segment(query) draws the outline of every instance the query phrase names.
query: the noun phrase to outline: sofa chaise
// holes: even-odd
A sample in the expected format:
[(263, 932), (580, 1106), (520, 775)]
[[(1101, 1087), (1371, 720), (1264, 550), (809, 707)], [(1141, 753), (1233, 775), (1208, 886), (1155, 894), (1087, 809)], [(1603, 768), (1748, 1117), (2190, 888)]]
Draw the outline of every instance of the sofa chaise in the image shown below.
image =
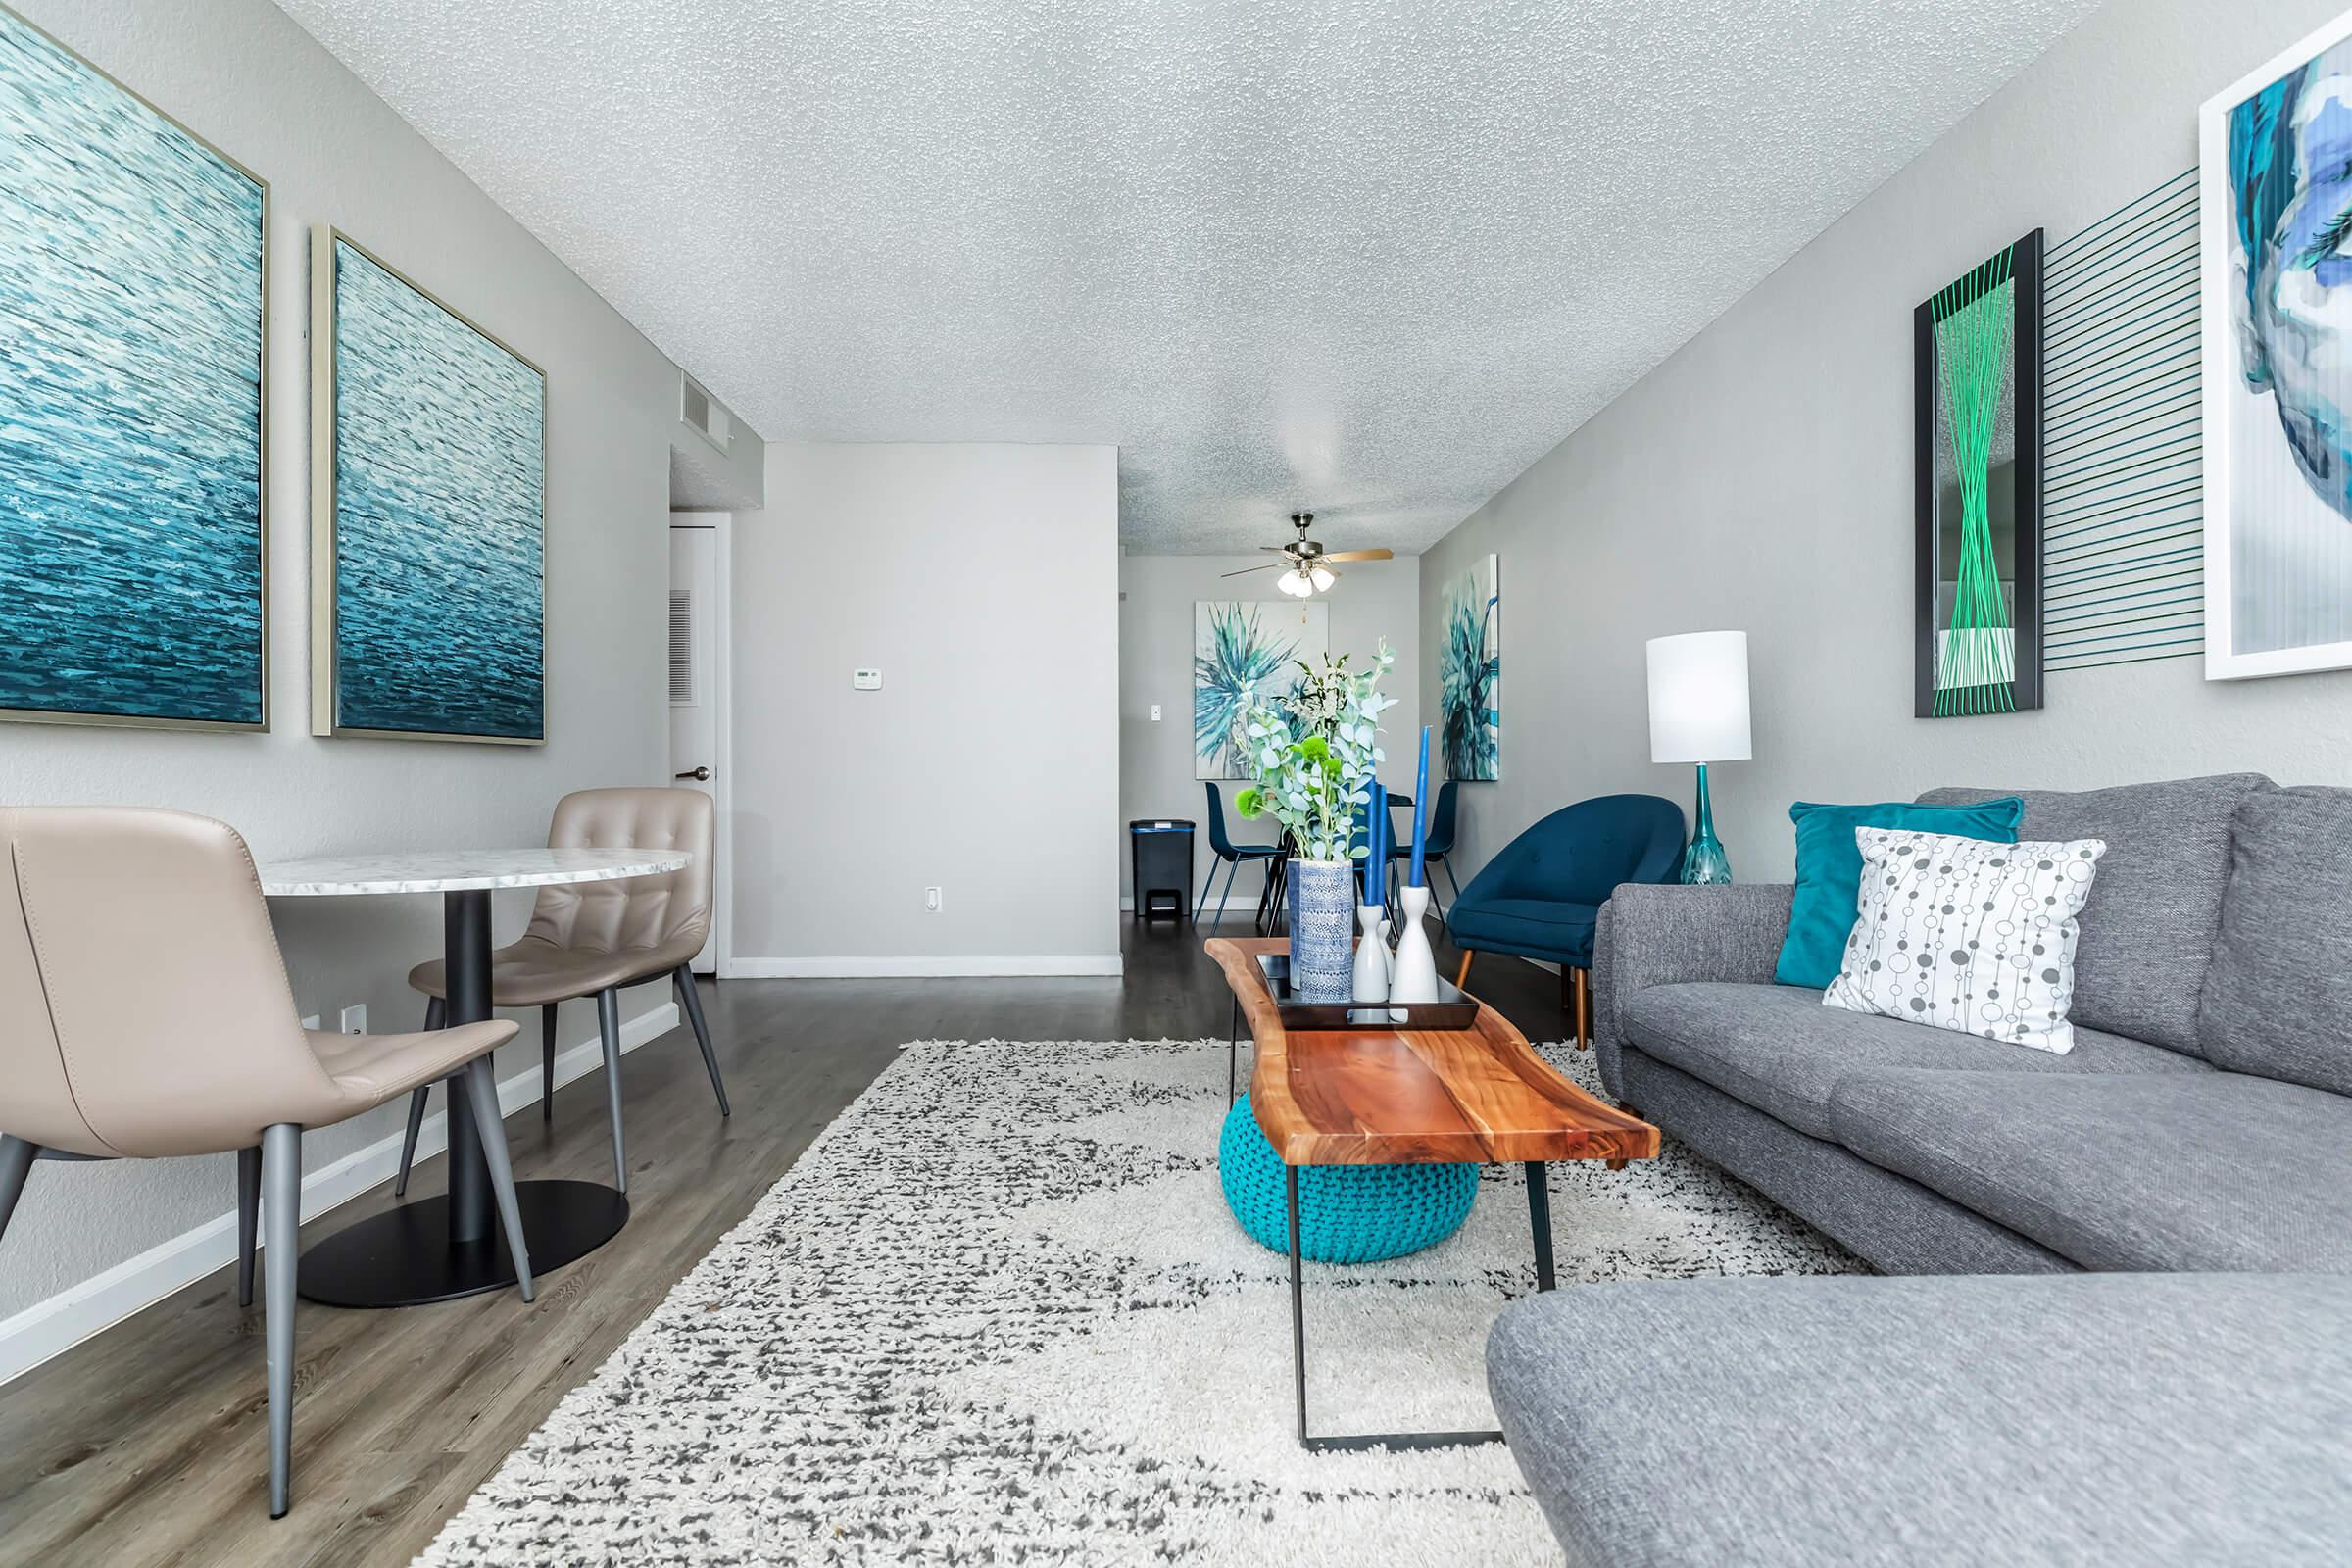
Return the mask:
[(2023, 795), (2026, 839), (2102, 838), (2110, 844), (2080, 924), (2072, 1053), (2060, 1055), (1821, 1005), (1820, 993), (1771, 983), (1792, 898), (1788, 886), (1626, 887), (1601, 910), (1594, 955), (1598, 1064), (1607, 1089), (1692, 1150), (1805, 1218), (1886, 1274), (1920, 1278), (1662, 1282), (1567, 1290), (1508, 1308), (1490, 1343), (1490, 1382), (1514, 1450), (1574, 1562), (2352, 1562), (2352, 790), (2285, 789), (2244, 773), (2080, 793), (1938, 789), (1930, 803)]

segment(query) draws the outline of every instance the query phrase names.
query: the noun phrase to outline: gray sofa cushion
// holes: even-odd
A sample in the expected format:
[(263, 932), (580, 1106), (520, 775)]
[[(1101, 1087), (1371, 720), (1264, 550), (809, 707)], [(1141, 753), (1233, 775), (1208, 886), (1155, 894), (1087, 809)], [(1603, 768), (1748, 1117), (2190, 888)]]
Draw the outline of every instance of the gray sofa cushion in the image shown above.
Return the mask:
[(2019, 794), (2027, 803), (2020, 838), (2064, 840), (2097, 836), (2108, 843), (2088, 905), (2080, 917), (2073, 1021), (2193, 1054), (2200, 1051), (2197, 1023), (2198, 999), (2215, 938), (2229, 866), (2232, 816), (2246, 795), (2271, 786), (2267, 777), (2249, 773), (2124, 786), (2088, 792), (1936, 789), (1919, 798), (1929, 804), (1956, 804)]
[(2024, 1074), (1880, 1072), (1847, 1074), (1833, 1093), (1836, 1138), (1863, 1158), (1921, 1183), (2090, 1269), (2352, 1272), (2352, 1099), (2275, 1080), (2221, 1072), (2075, 1078)]
[(2222, 908), (2222, 921), (2200, 1009), (2200, 1037), (2205, 1057), (2222, 1067), (2352, 1095), (2352, 790), (2304, 787), (2259, 792), (2239, 804), (2233, 832), (2232, 866)]
[(1994, 1274), (2073, 1272), (2078, 1266), (2036, 1243), (1909, 1179), (1864, 1160), (1838, 1144), (1800, 1133), (1773, 1116), (1647, 1055), (1638, 1048), (1620, 1051), (1624, 1098), (1674, 1142), (1736, 1177), (1844, 1246), (1883, 1274)]
[(1763, 1109), (1787, 1124), (1818, 1138), (1834, 1138), (1831, 1091), (1842, 1077), (1857, 1070), (1908, 1068), (2069, 1075), (2149, 1072), (2211, 1074), (2203, 1059), (2091, 1029), (2077, 1028), (2075, 1050), (2061, 1055), (1903, 1021), (1825, 1007), (1818, 992), (1785, 987), (1701, 982), (1651, 987), (1620, 1002), (1619, 1020), (1625, 1043)]
[(1705, 1280), (1573, 1286), (1507, 1307), (1488, 1343), (1489, 1385), (1510, 1447), (1575, 1566), (1809, 1568), (1825, 1564), (2339, 1565), (2352, 1535), (2352, 1280), (2284, 1276), (2076, 1276), (2033, 1278)]

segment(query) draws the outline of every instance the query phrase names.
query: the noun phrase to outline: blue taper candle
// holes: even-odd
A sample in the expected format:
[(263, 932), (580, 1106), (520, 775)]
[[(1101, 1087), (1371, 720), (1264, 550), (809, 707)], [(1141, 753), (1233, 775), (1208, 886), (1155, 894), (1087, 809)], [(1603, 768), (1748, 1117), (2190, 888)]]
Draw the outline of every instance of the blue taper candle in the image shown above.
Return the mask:
[(1366, 884), (1368, 906), (1378, 907), (1385, 905), (1385, 870), (1389, 822), (1385, 786), (1375, 779), (1370, 788), (1371, 794), (1367, 834)]
[(1413, 800), (1413, 830), (1409, 886), (1425, 887), (1425, 836), (1429, 774), (1429, 750), (1430, 726), (1424, 725), (1421, 730), (1415, 789)]

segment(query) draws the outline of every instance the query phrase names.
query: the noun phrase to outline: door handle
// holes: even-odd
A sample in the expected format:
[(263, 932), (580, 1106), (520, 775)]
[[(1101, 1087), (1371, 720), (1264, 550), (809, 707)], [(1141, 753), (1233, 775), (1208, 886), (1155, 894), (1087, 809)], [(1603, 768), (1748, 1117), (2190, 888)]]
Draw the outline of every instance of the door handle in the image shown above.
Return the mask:
[(691, 780), (704, 783), (711, 778), (711, 769), (707, 765), (699, 765), (690, 771), (675, 773), (674, 778), (680, 780)]

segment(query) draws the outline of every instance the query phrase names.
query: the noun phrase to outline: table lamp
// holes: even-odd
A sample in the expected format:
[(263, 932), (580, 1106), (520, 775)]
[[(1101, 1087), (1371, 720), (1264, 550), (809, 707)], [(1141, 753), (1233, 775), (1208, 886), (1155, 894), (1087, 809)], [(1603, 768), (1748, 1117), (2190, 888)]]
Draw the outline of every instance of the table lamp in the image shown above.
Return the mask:
[(1653, 763), (1696, 763), (1696, 828), (1682, 864), (1681, 881), (1687, 884), (1728, 884), (1733, 880), (1724, 848), (1714, 832), (1707, 780), (1707, 762), (1749, 760), (1752, 756), (1747, 666), (1747, 635), (1742, 631), (1709, 631), (1650, 639), (1647, 644), (1647, 677)]

